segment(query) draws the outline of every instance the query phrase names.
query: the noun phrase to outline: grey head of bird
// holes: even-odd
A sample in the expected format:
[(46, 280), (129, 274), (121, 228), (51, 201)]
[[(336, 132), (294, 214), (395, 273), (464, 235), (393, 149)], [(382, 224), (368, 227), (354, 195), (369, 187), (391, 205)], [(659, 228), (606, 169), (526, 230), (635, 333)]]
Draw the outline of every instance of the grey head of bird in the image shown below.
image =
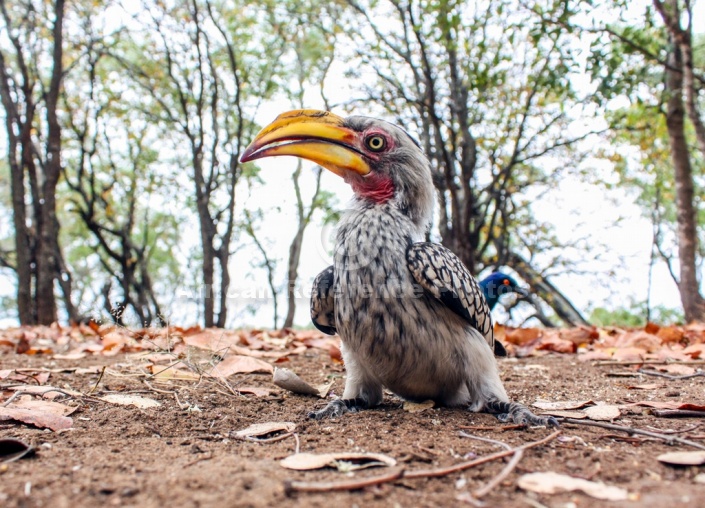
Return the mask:
[(408, 216), (419, 228), (426, 228), (430, 223), (434, 200), (434, 191), (430, 163), (417, 142), (403, 129), (385, 121), (361, 116), (341, 117), (327, 111), (309, 110), (295, 110), (281, 114), (270, 124), (261, 130), (243, 153), (240, 161), (246, 162), (267, 157), (289, 155), (306, 159), (320, 165), (343, 178), (351, 186), (360, 205), (382, 205), (396, 207)]

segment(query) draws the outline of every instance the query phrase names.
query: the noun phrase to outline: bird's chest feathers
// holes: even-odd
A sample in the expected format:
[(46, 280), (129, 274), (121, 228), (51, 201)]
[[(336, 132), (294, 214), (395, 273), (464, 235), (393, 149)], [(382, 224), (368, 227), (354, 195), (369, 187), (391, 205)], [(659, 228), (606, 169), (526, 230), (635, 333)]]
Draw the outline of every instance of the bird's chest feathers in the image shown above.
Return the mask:
[(415, 288), (406, 261), (406, 249), (416, 239), (413, 225), (402, 213), (392, 210), (390, 206), (371, 206), (348, 213), (341, 222), (336, 244), (335, 261), (337, 308), (343, 311), (342, 319), (346, 319), (351, 315), (391, 308), (399, 305), (402, 300), (413, 297)]
[(395, 191), (395, 187), (392, 179), (386, 176), (382, 176), (377, 174), (371, 174), (363, 178), (359, 178), (352, 181), (350, 183), (355, 193), (359, 196), (376, 204), (382, 204), (386, 203), (393, 198)]

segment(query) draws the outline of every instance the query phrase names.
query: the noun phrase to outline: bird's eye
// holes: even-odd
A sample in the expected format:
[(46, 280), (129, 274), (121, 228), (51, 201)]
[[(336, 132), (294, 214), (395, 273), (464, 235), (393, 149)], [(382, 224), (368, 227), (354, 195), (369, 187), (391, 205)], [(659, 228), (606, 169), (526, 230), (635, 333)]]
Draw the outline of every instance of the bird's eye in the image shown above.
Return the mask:
[(503, 283), (504, 285), (508, 285), (510, 284), (509, 280), (505, 279), (504, 278)]
[(379, 152), (383, 151), (386, 147), (386, 141), (384, 137), (380, 135), (371, 135), (366, 138), (365, 141), (367, 148), (374, 152)]

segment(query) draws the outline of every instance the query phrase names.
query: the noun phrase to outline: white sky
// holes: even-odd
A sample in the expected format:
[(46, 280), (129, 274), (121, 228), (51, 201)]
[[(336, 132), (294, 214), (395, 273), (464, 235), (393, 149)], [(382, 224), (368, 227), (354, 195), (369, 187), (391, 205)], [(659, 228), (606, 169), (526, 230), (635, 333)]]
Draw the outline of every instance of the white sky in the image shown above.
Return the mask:
[[(554, 224), (559, 238), (569, 240), (590, 235), (595, 245), (605, 245), (609, 248), (585, 252), (585, 266), (596, 274), (567, 273), (551, 279), (577, 307), (587, 314), (592, 307), (599, 306), (610, 308), (629, 306), (629, 300), (643, 301), (647, 298), (648, 275), (652, 233), (650, 221), (643, 218), (633, 196), (620, 189), (607, 193), (572, 178), (566, 178), (535, 207), (536, 218)], [(286, 157), (259, 161), (264, 185), (239, 191), (238, 208), (260, 208), (266, 211), (260, 234), (272, 258), (278, 260), (278, 281), (283, 287), (289, 244), (295, 231), (296, 223), (294, 211), (295, 201), (291, 176), (295, 166), (295, 159)], [(255, 298), (234, 298), (230, 300), (229, 326), (271, 326), (272, 308), (264, 270), (249, 267), (252, 260), (259, 261), (259, 253), (250, 245), (236, 253), (231, 262), (234, 294), (259, 295)], [(308, 298), (311, 283), (315, 275), (331, 263), (328, 255), (333, 227), (320, 227), (320, 216), (306, 231), (299, 273), (302, 296), (297, 305), (296, 325), (309, 325)], [(651, 296), (652, 305), (680, 307), (679, 293), (662, 262), (654, 269)], [(192, 324), (200, 320), (196, 305), (188, 297), (190, 288), (181, 288), (176, 294), (167, 311), (174, 323)], [(352, 191), (341, 179), (324, 171), (322, 187), (336, 194), (339, 209), (343, 209), (352, 196)], [(325, 89), (332, 103), (341, 102), (348, 97), (349, 81), (334, 71), (329, 74)], [(263, 126), (292, 106), (282, 100), (264, 104), (256, 120)], [(305, 202), (314, 185), (312, 164), (306, 163), (302, 184)], [(696, 3), (695, 32), (705, 32), (705, 1)], [(306, 93), (306, 107), (322, 109), (323, 105), (315, 90)], [(286, 312), (286, 302), (284, 293), (279, 303), (280, 325)], [(195, 221), (185, 236), (197, 241), (198, 235)], [(0, 280), (0, 293), (11, 289), (4, 281)], [(10, 322), (0, 322), (0, 326), (14, 324)], [(245, 236), (240, 236), (242, 242), (249, 242)], [(616, 276), (608, 275), (612, 270), (617, 272)]]

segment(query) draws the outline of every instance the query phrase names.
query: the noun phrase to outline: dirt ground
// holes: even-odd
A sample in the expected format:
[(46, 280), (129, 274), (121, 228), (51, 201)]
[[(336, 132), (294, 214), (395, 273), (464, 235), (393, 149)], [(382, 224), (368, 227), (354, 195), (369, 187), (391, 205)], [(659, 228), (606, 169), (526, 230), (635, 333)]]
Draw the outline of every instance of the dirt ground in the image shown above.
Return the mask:
[[(92, 395), (96, 397), (110, 392), (135, 393), (161, 401), (161, 407), (146, 409), (83, 400), (74, 414), (74, 428), (56, 433), (11, 421), (0, 421), (0, 437), (23, 439), (37, 447), (37, 455), (3, 465), (0, 469), (0, 505), (11, 507), (137, 506), (142, 507), (249, 506), (403, 506), (461, 506), (467, 496), (495, 476), (505, 464), (501, 460), (439, 478), (403, 480), (351, 492), (285, 494), (285, 480), (330, 482), (385, 474), (389, 470), (374, 468), (349, 473), (326, 469), (303, 472), (284, 469), (278, 462), (295, 451), (294, 438), (265, 443), (237, 440), (232, 433), (258, 422), (295, 422), (302, 452), (368, 451), (388, 454), (408, 471), (445, 466), (500, 450), (495, 444), (459, 437), (459, 426), (490, 426), (491, 430), (465, 430), (475, 435), (518, 445), (548, 436), (549, 429), (504, 430), (493, 416), (443, 408), (413, 413), (401, 409), (401, 401), (388, 394), (380, 408), (327, 421), (308, 421), (307, 412), (326, 403), (318, 398), (289, 394), (271, 384), (271, 374), (237, 374), (228, 379), (235, 388), (241, 383), (273, 389), (269, 396), (231, 395), (214, 381), (172, 381), (147, 387), (139, 377), (105, 374)], [(639, 506), (650, 507), (705, 506), (704, 466), (676, 467), (664, 465), (655, 459), (660, 453), (693, 448), (615, 433), (604, 429), (563, 423), (560, 437), (541, 447), (529, 449), (515, 471), (482, 500), (488, 506), (578, 507), (583, 506)], [(574, 355), (555, 355), (499, 361), (507, 390), (511, 397), (528, 405), (540, 399), (557, 401), (583, 399), (619, 404), (641, 400), (678, 401), (702, 404), (705, 399), (705, 377), (671, 380), (643, 376), (613, 377), (607, 374), (626, 368), (578, 362)], [(519, 489), (516, 479), (524, 473), (551, 471), (626, 488), (633, 500), (616, 502), (598, 501), (582, 493), (536, 494)], [(111, 357), (90, 356), (79, 360), (55, 360), (43, 355), (30, 356), (0, 353), (0, 369), (88, 367), (102, 364), (126, 368), (138, 361), (136, 353)], [(345, 370), (321, 350), (312, 349), (285, 364), (314, 385), (334, 379), (333, 394), (342, 393)], [(704, 421), (696, 418), (669, 419), (653, 416), (644, 407), (625, 408), (616, 423), (648, 430), (683, 430)], [(88, 392), (97, 384), (99, 373), (51, 372), (50, 385)], [(679, 435), (705, 443), (705, 426)], [(628, 389), (638, 383), (658, 384), (649, 391)]]

